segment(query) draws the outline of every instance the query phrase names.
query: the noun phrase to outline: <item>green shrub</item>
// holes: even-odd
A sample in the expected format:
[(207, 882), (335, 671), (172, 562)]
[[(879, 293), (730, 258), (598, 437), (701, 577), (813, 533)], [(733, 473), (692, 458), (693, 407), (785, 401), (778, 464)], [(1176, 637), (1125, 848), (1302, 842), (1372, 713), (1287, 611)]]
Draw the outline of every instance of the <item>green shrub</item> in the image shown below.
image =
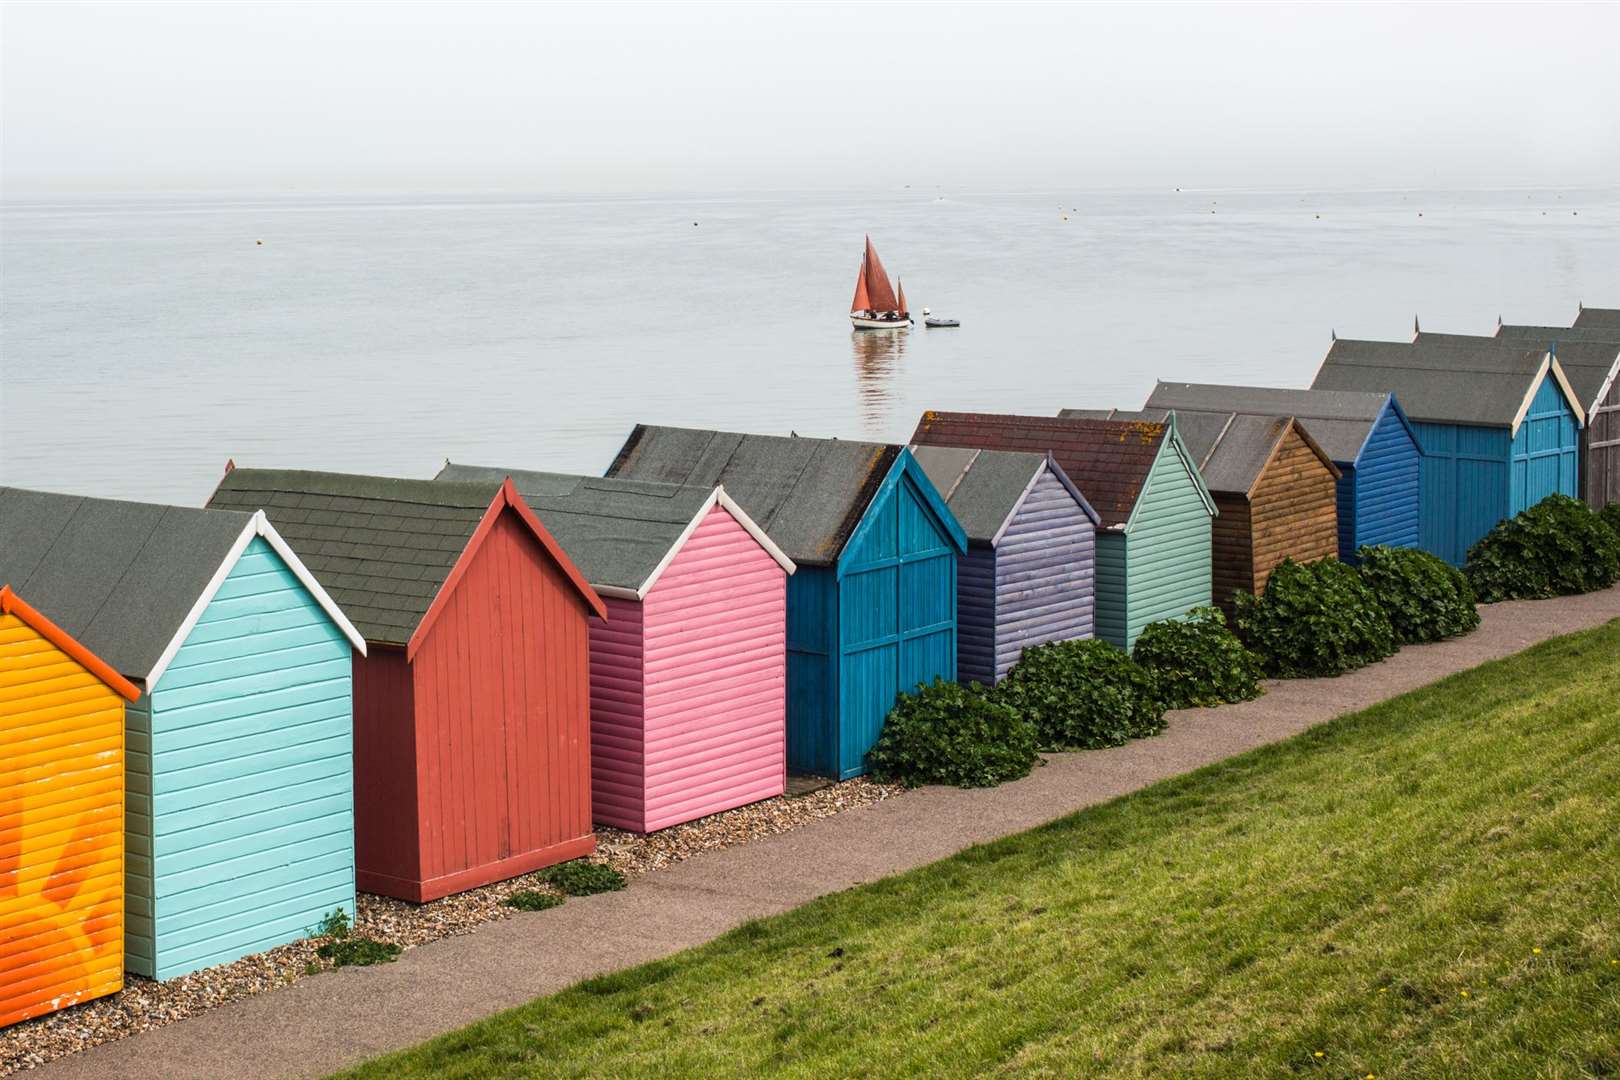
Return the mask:
[(1089, 749), (1120, 745), (1129, 739), (1157, 734), (1164, 729), (1163, 706), (1159, 700), (1155, 677), (1116, 646), (1100, 640), (1052, 642), (1026, 650), (994, 693), (1033, 723), (1041, 750)]
[(1609, 527), (1616, 536), (1620, 539), (1620, 502), (1611, 502), (1604, 506), (1598, 513), (1599, 520)]
[(921, 686), (915, 694), (899, 696), (868, 759), (872, 776), (880, 781), (902, 783), (911, 788), (925, 783), (948, 784), (964, 787), (987, 787), (1028, 775), (1038, 759), (1034, 726), (1012, 707), (1002, 703), (976, 683), (968, 686), (936, 678), (932, 684)]
[(581, 860), (574, 860), (548, 868), (541, 873), (541, 878), (568, 896), (584, 896), (623, 889), (626, 884), (624, 876), (619, 872), (604, 864)]
[(1216, 607), (1191, 609), (1184, 617), (1150, 624), (1140, 634), (1132, 654), (1135, 661), (1153, 674), (1160, 702), (1167, 709), (1217, 705), (1255, 699), (1261, 694), (1259, 661), (1247, 650), (1227, 626), (1223, 613)]
[(504, 905), (523, 911), (542, 911), (561, 905), (564, 901), (563, 897), (556, 894), (537, 890), (527, 889), (514, 892), (503, 901)]
[(1467, 576), (1480, 600), (1487, 603), (1511, 599), (1535, 599), (1586, 592), (1608, 587), (1620, 578), (1620, 537), (1581, 501), (1557, 493), (1499, 524), (1469, 549), (1466, 568)]
[(1234, 624), (1239, 637), (1258, 656), (1267, 674), (1284, 678), (1338, 675), (1386, 657), (1395, 651), (1394, 633), (1388, 616), (1356, 570), (1331, 558), (1304, 564), (1286, 560), (1273, 571), (1261, 596), (1237, 594)]
[(358, 936), (338, 938), (323, 944), (316, 949), (319, 956), (332, 960), (334, 967), (351, 966), (370, 966), (394, 961), (403, 949), (397, 944)]
[(1430, 553), (1415, 549), (1365, 545), (1357, 552), (1359, 573), (1388, 616), (1398, 645), (1435, 641), (1473, 631), (1480, 623), (1473, 590), (1465, 574)]

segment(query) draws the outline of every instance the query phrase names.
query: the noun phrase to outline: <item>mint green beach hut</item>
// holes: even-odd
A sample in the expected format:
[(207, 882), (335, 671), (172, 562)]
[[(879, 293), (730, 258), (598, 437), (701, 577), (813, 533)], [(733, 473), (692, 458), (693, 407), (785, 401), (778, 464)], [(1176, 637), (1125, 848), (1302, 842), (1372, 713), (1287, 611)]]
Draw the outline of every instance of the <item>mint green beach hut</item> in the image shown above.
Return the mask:
[(363, 639), (260, 512), (251, 513), (194, 509), (0, 488), (0, 577), (37, 599), (54, 621), (142, 691), (126, 709), (126, 969), (165, 980), (306, 937), (324, 915), (338, 908), (353, 916), (355, 891), (351, 690), (354, 653), (366, 651)]
[(1095, 635), (1129, 651), (1145, 626), (1212, 603), (1212, 522), (1218, 510), (1177, 430), (1173, 413), (1164, 423), (1157, 422), (925, 411), (912, 437), (912, 444), (1049, 453), (1096, 511)]

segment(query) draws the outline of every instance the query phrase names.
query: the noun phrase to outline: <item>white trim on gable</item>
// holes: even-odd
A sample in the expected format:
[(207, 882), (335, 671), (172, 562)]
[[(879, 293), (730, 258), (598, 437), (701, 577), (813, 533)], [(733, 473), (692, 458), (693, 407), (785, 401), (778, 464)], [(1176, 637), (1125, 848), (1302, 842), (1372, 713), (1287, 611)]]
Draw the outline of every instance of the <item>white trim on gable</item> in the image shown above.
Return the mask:
[[(1047, 470), (1047, 461), (1043, 459), (1039, 466), (1033, 471), (1031, 476), (1010, 510), (990, 540), (990, 545), (993, 549), (999, 546), (1005, 532), (1009, 527), (1021, 507)], [(975, 454), (974, 462), (979, 455)]]
[(1589, 408), (1591, 414), (1595, 414), (1603, 405), (1620, 376), (1620, 354), (1617, 354), (1616, 359)]
[(1532, 380), (1510, 426), (1510, 437), (1515, 437), (1531, 406), (1544, 376), (1551, 373), (1565, 398), (1574, 411), (1578, 427), (1586, 427), (1586, 415), (1584, 407), (1575, 394), (1555, 356), (1550, 352), (1545, 356), (1535, 376)]
[(156, 686), (253, 538), (263, 537), (363, 657), (367, 653), (364, 639), (269, 522), (263, 511), (258, 509), (233, 543), (226, 556), (183, 620), (153, 667), (141, 680), (149, 694)]
[(796, 570), (796, 565), (733, 499), (727, 494), (722, 486), (716, 486), (708, 497), (645, 580), (635, 589), (612, 586), (592, 585), (600, 595), (639, 601), (645, 598), (690, 537), (717, 504), (722, 508), (791, 576)]

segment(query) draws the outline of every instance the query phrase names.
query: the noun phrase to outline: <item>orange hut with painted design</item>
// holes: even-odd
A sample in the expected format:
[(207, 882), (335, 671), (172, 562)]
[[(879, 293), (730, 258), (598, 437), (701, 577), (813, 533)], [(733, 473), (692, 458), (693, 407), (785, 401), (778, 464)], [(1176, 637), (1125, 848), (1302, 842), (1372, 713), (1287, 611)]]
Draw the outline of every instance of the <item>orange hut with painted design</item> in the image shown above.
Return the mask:
[(0, 1027), (118, 991), (123, 986), (124, 934), (124, 704), (140, 697), (138, 689), (6, 586), (0, 586)]

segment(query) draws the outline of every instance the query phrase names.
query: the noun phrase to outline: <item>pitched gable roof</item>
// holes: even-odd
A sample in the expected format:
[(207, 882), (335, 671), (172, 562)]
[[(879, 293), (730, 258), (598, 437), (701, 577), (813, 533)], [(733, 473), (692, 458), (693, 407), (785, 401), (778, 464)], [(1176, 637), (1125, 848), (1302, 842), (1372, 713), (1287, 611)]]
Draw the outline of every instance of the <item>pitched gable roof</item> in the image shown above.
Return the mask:
[(277, 522), (282, 535), (348, 613), (367, 641), (410, 646), (430, 622), (429, 613), (456, 578), (458, 566), (503, 508), (516, 510), (593, 610), (602, 613), (601, 602), (566, 555), (506, 484), (495, 482), (458, 484), (338, 473), (238, 468), (225, 475), (208, 504), (215, 508), (262, 509)]
[(510, 477), (530, 508), (569, 553), (592, 586), (607, 594), (639, 599), (645, 596), (682, 543), (713, 506), (720, 504), (791, 574), (795, 565), (720, 487), (669, 484), (534, 471), (508, 470), (446, 462), (435, 480), (458, 482), (497, 482)]
[(1084, 496), (1049, 455), (956, 447), (914, 446), (911, 452), (971, 542), (996, 544), (1010, 518), (1042, 474), (1049, 468), (1095, 525), (1098, 516)]
[(1620, 329), (1620, 308), (1589, 308), (1582, 306), (1573, 324), (1574, 328), (1615, 328)]
[(363, 652), (364, 642), (346, 617), (261, 514), (195, 509), (0, 487), (0, 578), (30, 597), (61, 628), (125, 676), (145, 681), (149, 689), (157, 682), (242, 551), (255, 536), (264, 536), (345, 634)]
[(828, 439), (757, 435), (713, 430), (637, 425), (608, 470), (608, 477), (681, 485), (722, 486), (793, 562), (802, 565), (830, 565), (835, 563), (903, 449), (897, 445)]
[(125, 699), (132, 702), (139, 698), (140, 690), (99, 657), (18, 596), (7, 583), (0, 586), (0, 615), (13, 615), (75, 661)]
[(1464, 335), (1438, 334), (1420, 334), (1418, 339), (1464, 346), (1486, 340), (1505, 346), (1518, 345), (1540, 346), (1551, 350), (1588, 413), (1601, 403), (1620, 368), (1620, 328), (1552, 328), (1500, 325), (1494, 338), (1485, 339)]
[[(1110, 419), (1167, 423), (1173, 411), (1178, 429), (1210, 491), (1249, 496), (1278, 447), (1291, 431), (1297, 430), (1306, 444), (1337, 480), (1339, 473), (1337, 466), (1305, 427), (1289, 416), (1182, 409), (1171, 410), (1151, 408), (1138, 411), (1110, 410)], [(1083, 410), (1064, 410), (1060, 415), (1074, 415)]]
[(923, 414), (910, 441), (918, 446), (951, 446), (1050, 454), (1085, 495), (1097, 513), (1099, 528), (1113, 528), (1127, 523), (1167, 436), (1166, 424), (1017, 415), (928, 411)]
[(1394, 393), (1410, 418), (1421, 421), (1507, 427), (1515, 431), (1536, 388), (1549, 371), (1584, 422), (1584, 406), (1547, 348), (1483, 339), (1464, 344), (1431, 341), (1389, 342), (1338, 339), (1333, 343), (1313, 383), (1313, 389), (1384, 391)]
[[(1392, 397), (1390, 393), (1275, 388), (1159, 381), (1144, 407), (1177, 411), (1179, 420), (1184, 409), (1269, 416), (1290, 415), (1302, 420), (1309, 433), (1335, 462), (1354, 463)], [(1182, 425), (1182, 436), (1192, 445), (1186, 426)]]

